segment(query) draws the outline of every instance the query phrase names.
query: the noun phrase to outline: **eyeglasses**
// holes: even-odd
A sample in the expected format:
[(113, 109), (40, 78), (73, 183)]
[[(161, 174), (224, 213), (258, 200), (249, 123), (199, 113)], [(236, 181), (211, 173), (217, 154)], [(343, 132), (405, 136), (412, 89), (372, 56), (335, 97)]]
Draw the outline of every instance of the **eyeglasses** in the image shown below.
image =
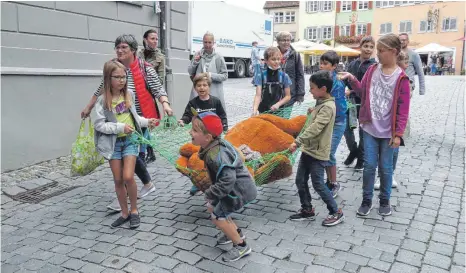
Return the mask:
[(280, 42), (291, 42), (291, 40), (289, 39), (282, 39), (284, 40), (280, 40)]
[(121, 81), (126, 81), (127, 80), (127, 76), (111, 76), (111, 78)]
[(129, 46), (125, 45), (123, 46), (119, 46), (115, 47), (116, 52), (117, 51), (120, 50), (125, 51), (129, 49)]

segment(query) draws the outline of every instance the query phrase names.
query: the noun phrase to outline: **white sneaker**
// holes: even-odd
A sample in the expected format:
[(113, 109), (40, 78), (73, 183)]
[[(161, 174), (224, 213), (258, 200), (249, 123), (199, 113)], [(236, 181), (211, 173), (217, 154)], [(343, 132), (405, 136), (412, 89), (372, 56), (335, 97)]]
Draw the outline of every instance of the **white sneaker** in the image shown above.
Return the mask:
[(141, 199), (153, 192), (155, 191), (155, 185), (153, 184), (152, 183), (151, 187), (148, 188), (143, 186), (140, 191), (138, 195), (138, 198)]
[(108, 209), (118, 212), (121, 212), (121, 208), (118, 200), (117, 197), (112, 203), (107, 206)]
[[(376, 177), (376, 180), (374, 186), (374, 190), (379, 190), (380, 188), (380, 177)], [(395, 179), (393, 175), (392, 180), (392, 188), (397, 188), (398, 186), (398, 184)]]

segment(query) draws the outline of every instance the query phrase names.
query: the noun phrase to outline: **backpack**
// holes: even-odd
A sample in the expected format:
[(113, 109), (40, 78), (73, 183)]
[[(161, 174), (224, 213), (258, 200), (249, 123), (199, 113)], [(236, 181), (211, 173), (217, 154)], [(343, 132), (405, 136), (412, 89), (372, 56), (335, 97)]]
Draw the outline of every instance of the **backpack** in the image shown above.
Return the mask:
[[(268, 81), (267, 76), (268, 69), (264, 67), (261, 71), (262, 86), (261, 101), (257, 110), (261, 113), (268, 111), (270, 111), (271, 106), (272, 106), (279, 101), (285, 96), (284, 88), (284, 84), (285, 74), (280, 68), (278, 71), (278, 81)], [(281, 108), (285, 106), (281, 106)]]

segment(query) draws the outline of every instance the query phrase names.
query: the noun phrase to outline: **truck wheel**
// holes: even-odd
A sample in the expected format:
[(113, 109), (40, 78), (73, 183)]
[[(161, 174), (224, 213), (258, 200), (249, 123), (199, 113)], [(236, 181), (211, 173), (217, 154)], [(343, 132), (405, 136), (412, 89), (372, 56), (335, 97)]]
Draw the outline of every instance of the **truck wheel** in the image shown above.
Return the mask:
[(241, 78), (245, 77), (246, 70), (246, 66), (244, 61), (240, 59), (237, 59), (235, 63), (235, 75), (237, 78)]
[(251, 62), (247, 62), (247, 63), (246, 67), (247, 66), (246, 70), (247, 68), (246, 72), (247, 70), (246, 76), (248, 77), (252, 77), (254, 74), (253, 69), (254, 69), (251, 64)]

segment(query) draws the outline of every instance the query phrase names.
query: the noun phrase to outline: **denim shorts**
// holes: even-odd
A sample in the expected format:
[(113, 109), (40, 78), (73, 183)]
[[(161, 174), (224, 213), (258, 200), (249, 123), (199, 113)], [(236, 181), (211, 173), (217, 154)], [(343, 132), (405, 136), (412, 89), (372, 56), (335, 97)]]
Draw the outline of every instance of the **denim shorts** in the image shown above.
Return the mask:
[(111, 160), (115, 160), (113, 159), (120, 160), (127, 156), (138, 156), (139, 152), (139, 148), (137, 144), (134, 144), (131, 140), (131, 135), (127, 135), (126, 137), (118, 137), (115, 143), (114, 153), (113, 154), (111, 158)]
[(342, 138), (346, 128), (346, 120), (342, 121), (344, 122), (335, 123), (332, 135), (331, 149), (330, 154), (330, 158), (327, 164), (327, 166), (336, 166), (336, 156), (335, 158), (336, 151)]
[(230, 215), (232, 213), (227, 213), (229, 212), (225, 211), (222, 205), (222, 204), (221, 200), (214, 208), (212, 214), (212, 218), (214, 218), (217, 220), (223, 220), (227, 219)]

